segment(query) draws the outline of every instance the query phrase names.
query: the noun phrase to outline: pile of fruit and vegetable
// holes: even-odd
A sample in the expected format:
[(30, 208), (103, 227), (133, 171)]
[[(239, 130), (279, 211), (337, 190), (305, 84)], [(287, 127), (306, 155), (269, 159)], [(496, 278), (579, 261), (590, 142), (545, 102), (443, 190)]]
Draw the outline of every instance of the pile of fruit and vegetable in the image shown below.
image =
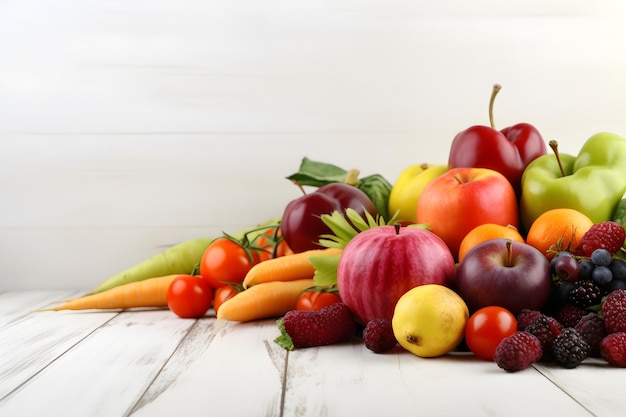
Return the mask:
[(360, 171), (303, 158), (297, 172), (286, 178), (302, 189), (303, 195), (282, 208), (280, 216), (248, 229), (218, 237), (185, 241), (114, 276), (81, 297), (51, 308), (57, 310), (166, 307), (181, 318), (200, 318), (213, 308), (219, 321), (244, 322), (276, 318), (277, 330), (276, 343), (289, 350), (361, 340), (373, 353), (404, 349), (420, 357), (434, 357), (460, 351), (494, 363), (508, 372), (520, 371), (537, 361), (549, 361), (566, 368), (575, 368), (588, 358), (600, 358), (611, 366), (626, 367), (626, 138), (605, 131), (588, 138), (577, 155), (560, 154), (556, 141), (546, 143), (536, 128), (524, 122), (498, 131), (493, 121), (493, 103), (500, 86), (495, 86), (489, 105), (490, 126), (477, 125), (460, 132), (451, 143), (448, 163), (408, 166), (393, 184), (379, 174), (360, 177)]

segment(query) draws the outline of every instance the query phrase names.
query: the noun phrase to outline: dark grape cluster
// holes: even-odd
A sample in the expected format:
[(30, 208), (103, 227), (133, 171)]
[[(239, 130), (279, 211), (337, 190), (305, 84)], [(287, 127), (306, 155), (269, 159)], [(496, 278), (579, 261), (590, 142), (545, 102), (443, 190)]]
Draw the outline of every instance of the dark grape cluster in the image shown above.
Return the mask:
[(572, 253), (565, 251), (558, 254), (552, 259), (550, 265), (554, 279), (556, 301), (560, 303), (570, 303), (585, 308), (599, 304), (602, 297), (616, 289), (626, 289), (626, 261), (614, 255), (604, 248), (600, 248), (593, 251), (589, 257), (574, 256)]

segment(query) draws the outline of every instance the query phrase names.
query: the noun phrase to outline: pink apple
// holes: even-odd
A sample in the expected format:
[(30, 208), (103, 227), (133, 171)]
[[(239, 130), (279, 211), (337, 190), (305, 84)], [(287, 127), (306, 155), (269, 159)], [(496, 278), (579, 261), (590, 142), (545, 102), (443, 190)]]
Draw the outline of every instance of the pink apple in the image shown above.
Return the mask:
[(463, 237), (476, 226), (487, 223), (493, 223), (505, 226), (510, 225), (517, 227), (518, 223), (518, 206), (516, 194), (511, 184), (505, 176), (494, 170), (483, 168), (456, 168), (450, 170), (431, 181), (423, 191), (418, 202), (417, 211), (417, 222), (427, 224), (435, 234), (441, 237), (448, 246), (455, 259), (458, 259), (458, 252)]
[(449, 286), (453, 284), (456, 273), (454, 258), (443, 240), (430, 231), (414, 227), (397, 226), (380, 226), (361, 232), (347, 244), (340, 258), (337, 276), (337, 284), (341, 299), (353, 312), (360, 323), (365, 324), (374, 318), (392, 319), (394, 308), (399, 298), (407, 291), (417, 286), (431, 283)]
[(499, 238), (489, 240), (477, 245), (467, 253), (458, 267), (456, 281), (456, 291), (466, 301), (471, 313), (483, 307), (494, 305), (505, 308), (516, 316), (522, 309), (539, 310), (544, 306), (549, 297), (551, 289), (551, 273), (548, 259), (542, 253), (531, 245), (506, 239)]

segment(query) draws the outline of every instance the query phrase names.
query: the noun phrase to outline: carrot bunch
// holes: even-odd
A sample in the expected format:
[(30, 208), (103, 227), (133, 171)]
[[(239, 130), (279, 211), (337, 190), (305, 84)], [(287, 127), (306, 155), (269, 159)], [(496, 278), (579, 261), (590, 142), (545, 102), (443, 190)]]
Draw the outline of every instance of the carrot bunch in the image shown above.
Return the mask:
[[(280, 316), (295, 308), (301, 294), (306, 290), (316, 285), (315, 278), (320, 264), (319, 260), (340, 256), (342, 249), (336, 248), (324, 248), (298, 253), (288, 252), (282, 256), (267, 258), (257, 263), (248, 271), (241, 284), (242, 290), (233, 297), (222, 303), (217, 311), (218, 319), (242, 322)], [(178, 276), (195, 274), (196, 268), (185, 272), (198, 258), (206, 246), (208, 240), (193, 240), (173, 247), (153, 258), (147, 260), (107, 280), (90, 292), (81, 297), (67, 301), (60, 305), (46, 309), (56, 311), (63, 310), (122, 309), (141, 307), (168, 307), (167, 295), (169, 286)], [(257, 227), (254, 231), (263, 230)], [(238, 234), (250, 233), (243, 231)]]
[(49, 310), (53, 311), (68, 310), (111, 309), (121, 309), (141, 307), (165, 307), (168, 305), (167, 300), (167, 292), (170, 285), (180, 274), (174, 274), (160, 277), (155, 277), (135, 282), (126, 283), (97, 293), (85, 295), (68, 301), (58, 306), (45, 309), (43, 311)]
[(314, 279), (315, 269), (309, 258), (316, 257), (335, 256), (341, 254), (341, 249), (331, 248), (326, 248), (291, 254), (257, 263), (247, 274), (243, 282), (244, 290), (222, 304), (217, 312), (217, 320), (225, 320), (243, 322), (280, 316), (296, 308), (298, 299), (305, 290), (314, 286)]

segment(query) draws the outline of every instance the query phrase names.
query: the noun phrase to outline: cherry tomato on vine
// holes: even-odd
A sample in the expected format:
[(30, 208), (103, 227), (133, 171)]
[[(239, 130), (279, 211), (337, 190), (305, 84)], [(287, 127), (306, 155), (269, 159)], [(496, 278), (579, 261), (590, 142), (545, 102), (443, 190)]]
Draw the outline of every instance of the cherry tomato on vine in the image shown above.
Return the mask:
[(467, 346), (477, 357), (488, 360), (492, 360), (497, 346), (502, 339), (514, 333), (517, 329), (517, 321), (514, 315), (506, 309), (498, 306), (488, 306), (480, 309), (473, 313), (468, 320), (465, 329), (465, 337)]
[(286, 242), (282, 237), (282, 233), (279, 228), (277, 232), (275, 228), (270, 228), (255, 239), (254, 246), (259, 247), (258, 251), (261, 262), (262, 261), (276, 257), (280, 257), (292, 253)]
[(198, 276), (182, 275), (173, 280), (168, 289), (167, 296), (167, 301), (169, 309), (181, 318), (195, 318), (203, 316), (210, 309), (213, 299), (213, 289), (207, 281)]
[(310, 290), (312, 291), (306, 291), (301, 294), (297, 302), (296, 309), (299, 310), (318, 310), (325, 307), (336, 303), (341, 302), (341, 298), (336, 292), (322, 291)]
[(224, 302), (238, 294), (239, 292), (237, 289), (230, 285), (224, 285), (214, 290), (213, 307), (215, 312), (217, 313), (218, 309)]
[(204, 279), (208, 281), (213, 288), (218, 288), (228, 283), (239, 283), (243, 281), (247, 273), (256, 263), (260, 262), (259, 254), (254, 251), (244, 249), (241, 245), (234, 241), (225, 237), (221, 237), (213, 241), (206, 249), (201, 259), (200, 266), (200, 274)]

